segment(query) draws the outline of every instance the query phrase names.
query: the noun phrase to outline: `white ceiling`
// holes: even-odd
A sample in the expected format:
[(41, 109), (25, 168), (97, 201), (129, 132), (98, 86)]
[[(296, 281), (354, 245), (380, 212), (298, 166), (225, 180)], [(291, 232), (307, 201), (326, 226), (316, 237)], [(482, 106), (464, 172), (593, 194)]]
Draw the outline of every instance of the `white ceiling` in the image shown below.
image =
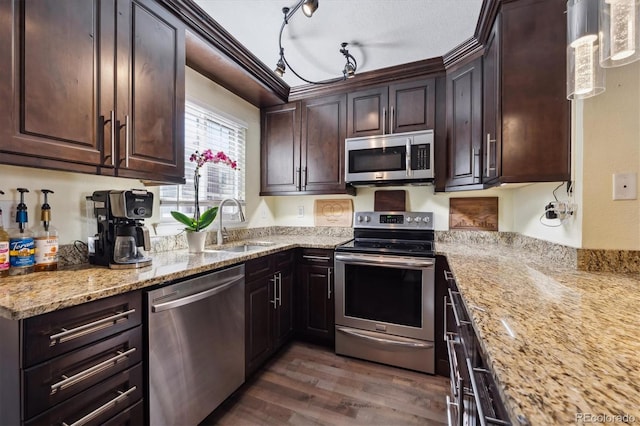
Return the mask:
[[(330, 79), (341, 75), (346, 60), (339, 52), (341, 42), (349, 42), (348, 51), (357, 59), (359, 73), (429, 58), (441, 56), (473, 35), (483, 0), (319, 0), (318, 8), (312, 17), (308, 18), (298, 9), (283, 32), (283, 45), (287, 60), (303, 77), (314, 81)], [(274, 69), (279, 56), (278, 35), (283, 19), (282, 6), (293, 7), (297, 0), (194, 0), (197, 4), (270, 68)], [(305, 84), (290, 72), (285, 72), (284, 81), (291, 86)]]

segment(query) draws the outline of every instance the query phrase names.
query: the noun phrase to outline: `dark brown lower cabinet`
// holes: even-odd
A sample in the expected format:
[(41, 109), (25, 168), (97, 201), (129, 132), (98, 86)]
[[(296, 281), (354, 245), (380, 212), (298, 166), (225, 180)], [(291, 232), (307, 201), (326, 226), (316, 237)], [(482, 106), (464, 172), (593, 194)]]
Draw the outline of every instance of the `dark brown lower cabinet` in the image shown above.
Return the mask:
[(0, 403), (0, 423), (16, 425), (65, 424), (88, 424), (136, 425), (145, 423), (144, 415), (143, 344), (141, 312), (141, 293), (137, 291), (94, 301), (22, 320), (11, 320), (0, 318)]
[(293, 330), (293, 251), (288, 251), (248, 261), (245, 265), (245, 376), (249, 376), (267, 359), (291, 338)]
[(331, 346), (335, 345), (335, 321), (333, 261), (333, 250), (304, 249), (299, 252), (297, 271), (298, 281), (298, 293), (297, 336), (302, 339)]

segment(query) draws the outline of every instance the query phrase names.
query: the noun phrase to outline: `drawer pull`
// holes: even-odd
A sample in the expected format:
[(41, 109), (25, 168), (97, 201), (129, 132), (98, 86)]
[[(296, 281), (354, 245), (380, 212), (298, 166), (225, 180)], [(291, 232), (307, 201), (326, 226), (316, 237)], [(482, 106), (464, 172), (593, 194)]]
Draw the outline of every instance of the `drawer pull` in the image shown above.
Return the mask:
[(306, 255), (301, 256), (305, 259), (313, 261), (324, 261), (322, 262), (330, 261), (331, 258), (327, 256)]
[(66, 342), (74, 339), (114, 325), (121, 319), (135, 313), (135, 308), (127, 311), (120, 313), (89, 323), (67, 330), (63, 328), (61, 332), (50, 336), (50, 346)]
[(452, 309), (457, 327), (460, 328), (464, 325), (471, 325), (471, 322), (466, 320), (461, 320), (458, 314), (458, 306), (456, 305), (453, 297), (453, 293), (458, 294), (460, 293), (458, 292), (454, 292), (450, 289), (448, 290), (451, 303)]
[(84, 380), (96, 374), (114, 366), (119, 362), (137, 350), (134, 347), (124, 352), (118, 351), (118, 355), (93, 366), (70, 377), (62, 376), (63, 380), (51, 385), (51, 396), (57, 392)]
[(99, 416), (127, 398), (132, 393), (138, 388), (134, 386), (124, 392), (118, 391), (120, 395), (88, 414), (75, 422), (70, 424), (63, 422), (62, 423), (63, 426), (82, 426), (86, 424), (90, 421)]

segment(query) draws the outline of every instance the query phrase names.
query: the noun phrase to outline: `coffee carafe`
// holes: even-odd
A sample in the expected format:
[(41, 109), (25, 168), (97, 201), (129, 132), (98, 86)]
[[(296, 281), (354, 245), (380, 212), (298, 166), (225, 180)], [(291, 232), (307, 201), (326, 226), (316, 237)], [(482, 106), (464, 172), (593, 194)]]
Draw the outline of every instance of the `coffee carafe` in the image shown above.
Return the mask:
[(95, 240), (93, 253), (90, 250), (89, 257), (90, 263), (105, 266), (116, 269), (125, 268), (138, 268), (151, 265), (152, 260), (146, 253), (150, 248), (150, 241), (148, 229), (143, 225), (143, 219), (152, 216), (153, 194), (145, 190), (132, 190), (120, 191), (112, 190), (110, 191), (95, 191), (92, 196), (98, 229)]

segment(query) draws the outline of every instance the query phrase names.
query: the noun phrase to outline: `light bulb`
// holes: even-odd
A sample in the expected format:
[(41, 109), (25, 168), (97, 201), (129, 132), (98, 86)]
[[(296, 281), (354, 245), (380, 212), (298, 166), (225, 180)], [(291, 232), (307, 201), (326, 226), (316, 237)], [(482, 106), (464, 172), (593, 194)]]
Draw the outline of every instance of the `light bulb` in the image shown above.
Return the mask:
[(575, 85), (575, 95), (583, 95), (594, 90), (595, 82), (595, 53), (594, 44), (598, 38), (596, 35), (588, 35), (578, 39), (571, 43), (571, 47), (574, 49), (575, 67), (574, 73)]
[(635, 4), (635, 0), (606, 0), (606, 3), (610, 4), (610, 16), (611, 22), (610, 29), (611, 59), (615, 61), (627, 58), (635, 53), (635, 31), (637, 30), (634, 26), (635, 15), (636, 11)]

